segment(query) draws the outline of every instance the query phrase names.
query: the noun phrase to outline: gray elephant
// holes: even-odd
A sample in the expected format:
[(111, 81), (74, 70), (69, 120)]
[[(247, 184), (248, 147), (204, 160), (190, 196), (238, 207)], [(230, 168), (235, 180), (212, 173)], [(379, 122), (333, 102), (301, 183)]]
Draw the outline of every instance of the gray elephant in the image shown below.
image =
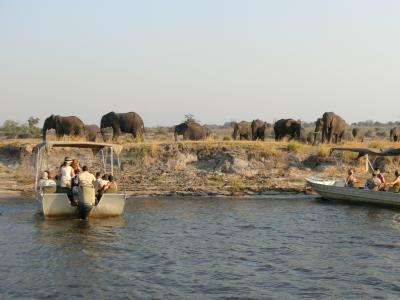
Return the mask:
[(352, 134), (353, 140), (361, 142), (364, 142), (364, 137), (366, 132), (365, 129), (357, 127), (356, 127), (352, 129)]
[(260, 140), (264, 141), (267, 134), (266, 135), (267, 128), (270, 128), (271, 126), (271, 125), (264, 121), (257, 119), (255, 120), (253, 120), (251, 124), (252, 136), (252, 140)]
[(101, 138), (102, 139), (101, 131), (98, 125), (92, 124), (90, 125), (85, 125), (85, 133), (87, 141), (96, 142), (96, 140)]
[(205, 139), (210, 135), (210, 131), (205, 127), (195, 122), (184, 122), (174, 127), (174, 137), (176, 142), (178, 139), (178, 135), (182, 135), (183, 136), (183, 140), (200, 140)]
[(395, 142), (400, 141), (400, 129), (399, 127), (395, 127), (390, 129), (390, 140), (391, 142)]
[(42, 132), (43, 140), (46, 140), (46, 136), (47, 130), (54, 129), (57, 137), (57, 139), (61, 139), (64, 135), (71, 136), (83, 136), (85, 132), (84, 124), (78, 117), (74, 116), (70, 116), (64, 117), (57, 115), (51, 115), (45, 120), (43, 125)]
[(287, 136), (289, 136), (289, 140), (294, 139), (300, 139), (301, 131), (301, 123), (293, 119), (281, 119), (277, 121), (276, 121), (274, 125), (274, 130), (275, 138), (276, 142), (281, 140)]
[[(347, 126), (346, 122), (339, 116), (332, 112), (327, 112), (323, 114), (322, 119), (317, 120), (315, 129), (314, 133), (316, 138), (317, 134), (322, 131), (322, 143), (325, 143), (325, 139), (329, 144), (332, 140), (335, 143), (340, 143), (345, 134)], [(314, 141), (315, 144), (315, 138)]]
[(113, 140), (117, 140), (121, 133), (128, 133), (132, 134), (135, 139), (138, 138), (143, 142), (143, 136), (145, 132), (144, 125), (142, 118), (138, 114), (134, 112), (122, 113), (116, 113), (112, 111), (102, 116), (100, 124), (100, 129), (104, 140), (106, 140), (106, 135), (105, 128), (111, 127), (113, 130)]
[(312, 144), (314, 139), (313, 138), (314, 135), (313, 132), (307, 132), (302, 128), (301, 127), (300, 138), (300, 142), (307, 144)]
[(241, 140), (252, 140), (252, 131), (251, 124), (250, 122), (242, 121), (238, 123), (236, 122), (233, 123), (234, 130), (232, 136), (233, 139), (236, 140), (240, 139)]

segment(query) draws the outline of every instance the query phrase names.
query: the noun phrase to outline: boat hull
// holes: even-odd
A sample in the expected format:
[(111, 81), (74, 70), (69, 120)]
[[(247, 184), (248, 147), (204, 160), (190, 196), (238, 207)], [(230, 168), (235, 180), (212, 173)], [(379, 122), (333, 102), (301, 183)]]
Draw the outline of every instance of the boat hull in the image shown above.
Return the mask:
[(324, 181), (319, 182), (314, 179), (306, 179), (306, 180), (311, 186), (315, 192), (319, 194), (323, 198), (329, 200), (337, 200), (349, 202), (369, 204), (387, 205), (392, 206), (400, 207), (400, 194), (398, 193), (387, 192), (379, 191), (374, 191), (356, 188), (349, 188), (332, 184), (326, 184), (322, 182)]
[(63, 193), (51, 193), (36, 197), (41, 203), (42, 211), (45, 218), (99, 218), (119, 216), (122, 215), (124, 209), (126, 198), (125, 194), (115, 194), (107, 193), (103, 195), (97, 205), (89, 206), (85, 204), (79, 204), (76, 206), (72, 205), (67, 195)]

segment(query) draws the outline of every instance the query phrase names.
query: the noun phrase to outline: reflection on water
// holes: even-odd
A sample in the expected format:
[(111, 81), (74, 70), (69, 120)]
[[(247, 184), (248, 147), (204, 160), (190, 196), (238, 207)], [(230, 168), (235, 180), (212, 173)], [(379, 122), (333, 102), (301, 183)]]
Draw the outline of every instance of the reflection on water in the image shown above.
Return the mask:
[(400, 215), (398, 210), (342, 204), (316, 200), (230, 199), (166, 199), (129, 199), (123, 217), (104, 219), (76, 220), (45, 220), (35, 212), (35, 206), (30, 199), (0, 199), (0, 251), (2, 258), (0, 265), (0, 298), (89, 298), (163, 298), (255, 298), (271, 298), (296, 299), (304, 297), (319, 298), (349, 298), (398, 297), (400, 292), (399, 282), (400, 244), (398, 240), (400, 229)]

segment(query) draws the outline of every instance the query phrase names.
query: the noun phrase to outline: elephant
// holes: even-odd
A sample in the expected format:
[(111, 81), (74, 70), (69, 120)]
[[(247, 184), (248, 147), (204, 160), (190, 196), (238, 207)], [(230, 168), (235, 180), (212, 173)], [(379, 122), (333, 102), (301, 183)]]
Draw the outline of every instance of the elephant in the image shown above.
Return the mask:
[(282, 140), (284, 137), (289, 136), (289, 140), (294, 139), (300, 139), (301, 127), (301, 123), (293, 119), (281, 119), (277, 121), (276, 121), (274, 125), (274, 128), (275, 140), (278, 141)]
[(395, 142), (400, 141), (400, 129), (399, 127), (395, 127), (390, 129), (390, 140), (391, 142)]
[(262, 121), (263, 120), (255, 119), (257, 120), (253, 120), (251, 124), (252, 136), (252, 140), (254, 140), (254, 141), (258, 139), (264, 141), (265, 139), (266, 133), (266, 129), (271, 127), (271, 125), (266, 122)]
[(101, 131), (98, 125), (92, 124), (90, 125), (85, 125), (85, 133), (87, 141), (96, 142), (97, 138), (98, 138), (102, 137), (101, 132)]
[(232, 136), (233, 139), (236, 140), (238, 139), (243, 140), (252, 140), (252, 131), (251, 124), (250, 122), (242, 121), (238, 123), (237, 122), (233, 123), (234, 129)]
[(322, 143), (325, 143), (325, 138), (329, 144), (333, 139), (333, 143), (340, 143), (346, 131), (347, 124), (341, 117), (332, 112), (324, 112), (322, 119), (318, 119), (316, 122), (316, 125), (314, 133), (314, 145), (316, 138), (317, 134), (322, 131)]
[(205, 127), (195, 122), (184, 122), (174, 127), (174, 137), (176, 142), (178, 139), (178, 135), (182, 135), (183, 136), (183, 140), (199, 140), (206, 139), (210, 134), (209, 130)]
[(57, 115), (50, 115), (45, 121), (42, 129), (43, 139), (45, 142), (47, 130), (51, 129), (55, 129), (57, 139), (61, 138), (65, 135), (79, 136), (83, 136), (85, 132), (85, 128), (84, 124), (78, 117), (74, 116), (69, 116), (65, 117)]
[(116, 113), (112, 111), (102, 116), (100, 124), (100, 129), (104, 140), (106, 140), (105, 128), (111, 127), (113, 130), (113, 138), (114, 142), (122, 133), (128, 133), (132, 134), (135, 139), (138, 138), (143, 142), (143, 136), (145, 132), (144, 125), (143, 121), (139, 114), (134, 112), (122, 113)]
[(362, 128), (356, 127), (352, 129), (352, 132), (353, 140), (355, 140), (360, 142), (364, 142), (364, 138), (366, 131)]
[(300, 138), (299, 140), (303, 143), (308, 144), (312, 144), (313, 142), (313, 136), (314, 136), (313, 132), (307, 132), (302, 128), (301, 127)]

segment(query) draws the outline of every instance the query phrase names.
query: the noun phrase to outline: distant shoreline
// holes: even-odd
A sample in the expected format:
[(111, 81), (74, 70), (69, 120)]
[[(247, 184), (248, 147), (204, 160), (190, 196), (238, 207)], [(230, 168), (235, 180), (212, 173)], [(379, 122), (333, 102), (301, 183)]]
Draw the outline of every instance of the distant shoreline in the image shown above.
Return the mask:
[[(265, 197), (276, 195), (306, 195), (311, 193), (303, 178), (310, 176), (343, 180), (349, 168), (354, 168), (359, 181), (363, 182), (369, 176), (365, 169), (365, 162), (363, 158), (357, 160), (354, 153), (337, 153), (333, 156), (329, 155), (330, 145), (311, 146), (296, 142), (254, 141), (219, 141), (211, 140), (195, 142), (162, 142), (156, 141), (124, 144), (120, 159), (123, 170), (114, 173), (121, 191), (126, 190), (129, 196), (140, 197)], [(23, 140), (3, 141), (0, 145), (0, 192), (4, 194), (33, 195), (34, 175), (34, 156), (31, 151), (38, 141)], [(102, 168), (89, 150), (77, 151), (58, 149), (52, 151), (45, 166), (55, 175), (60, 163), (66, 155), (78, 158), (82, 163), (87, 164), (93, 173)], [(344, 143), (344, 147), (367, 147), (386, 148), (393, 147), (393, 143), (381, 140), (364, 143)], [(376, 162), (384, 165), (388, 180), (399, 164), (395, 157)]]

